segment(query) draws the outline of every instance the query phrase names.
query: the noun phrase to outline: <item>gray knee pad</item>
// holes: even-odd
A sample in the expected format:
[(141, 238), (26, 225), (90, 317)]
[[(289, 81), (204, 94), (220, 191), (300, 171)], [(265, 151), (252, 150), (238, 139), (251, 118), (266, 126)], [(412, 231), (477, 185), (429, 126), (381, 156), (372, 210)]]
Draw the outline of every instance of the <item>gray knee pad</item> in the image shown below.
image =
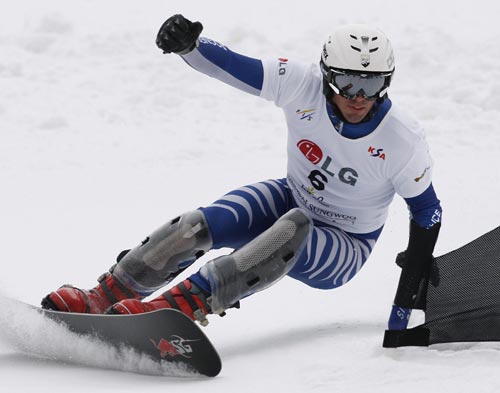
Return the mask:
[(168, 222), (151, 234), (139, 245), (128, 252), (118, 263), (114, 268), (113, 275), (123, 282), (128, 284), (139, 293), (146, 296), (170, 281), (199, 257), (212, 247), (212, 240), (204, 214), (199, 209), (184, 214)]
[(217, 258), (202, 267), (200, 272), (209, 282), (212, 290), (211, 303), (212, 312), (219, 314), (243, 298), (270, 286), (279, 280), (291, 270), (301, 252), (306, 245), (312, 231), (313, 224), (308, 214), (297, 208), (290, 211), (279, 219), (274, 225), (256, 238), (238, 250), (229, 255)]

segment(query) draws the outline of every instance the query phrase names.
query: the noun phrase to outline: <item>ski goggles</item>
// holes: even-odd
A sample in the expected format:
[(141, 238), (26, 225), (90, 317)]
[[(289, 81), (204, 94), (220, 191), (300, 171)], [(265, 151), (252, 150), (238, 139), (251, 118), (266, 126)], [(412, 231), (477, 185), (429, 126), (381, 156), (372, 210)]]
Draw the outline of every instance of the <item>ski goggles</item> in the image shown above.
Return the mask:
[(384, 95), (389, 87), (392, 75), (392, 72), (382, 73), (367, 73), (350, 71), (338, 70), (330, 68), (325, 77), (329, 85), (333, 90), (336, 93), (347, 99), (353, 99), (359, 96), (361, 96), (369, 100), (374, 100)]

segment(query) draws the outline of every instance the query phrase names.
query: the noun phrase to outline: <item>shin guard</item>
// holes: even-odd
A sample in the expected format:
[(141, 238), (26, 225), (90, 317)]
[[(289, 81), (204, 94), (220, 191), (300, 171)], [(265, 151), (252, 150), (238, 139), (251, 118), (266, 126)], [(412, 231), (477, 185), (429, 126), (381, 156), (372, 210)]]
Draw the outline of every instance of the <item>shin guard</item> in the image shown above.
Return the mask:
[(309, 238), (312, 231), (312, 221), (304, 210), (296, 208), (284, 215), (270, 228), (241, 248), (228, 255), (217, 258), (202, 267), (200, 273), (209, 281), (212, 292), (210, 303), (213, 313), (220, 314), (243, 298), (270, 286), (279, 280), (291, 270)]
[(145, 239), (142, 243), (125, 254), (119, 261), (112, 271), (114, 276), (126, 283), (137, 292), (145, 297), (169, 282), (212, 247), (212, 240), (205, 217), (202, 211), (196, 210), (184, 214), (170, 221), (158, 229)]

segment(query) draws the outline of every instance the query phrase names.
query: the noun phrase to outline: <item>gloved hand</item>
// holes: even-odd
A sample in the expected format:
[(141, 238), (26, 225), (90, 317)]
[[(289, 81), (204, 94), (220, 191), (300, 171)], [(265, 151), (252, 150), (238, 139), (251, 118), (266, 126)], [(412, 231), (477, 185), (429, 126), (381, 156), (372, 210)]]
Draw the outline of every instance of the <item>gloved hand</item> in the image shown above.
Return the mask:
[(183, 16), (177, 13), (166, 20), (161, 27), (157, 35), (156, 43), (159, 48), (163, 50), (163, 53), (173, 53), (181, 55), (189, 53), (196, 47), (198, 38), (203, 28), (202, 24), (199, 22), (191, 22)]

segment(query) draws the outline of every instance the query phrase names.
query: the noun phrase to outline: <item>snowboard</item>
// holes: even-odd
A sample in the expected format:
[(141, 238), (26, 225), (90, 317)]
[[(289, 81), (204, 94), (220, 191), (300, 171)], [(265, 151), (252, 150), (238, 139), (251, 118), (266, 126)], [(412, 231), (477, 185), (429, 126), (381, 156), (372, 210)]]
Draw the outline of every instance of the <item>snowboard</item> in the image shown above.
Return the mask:
[(188, 317), (179, 311), (172, 309), (164, 309), (136, 315), (111, 315), (68, 313), (41, 309), (40, 311), (43, 315), (64, 325), (71, 331), (78, 334), (92, 336), (117, 347), (124, 346), (146, 355), (158, 362), (184, 363), (190, 369), (203, 375), (211, 377), (218, 375), (221, 369), (221, 360), (216, 350), (201, 329)]

